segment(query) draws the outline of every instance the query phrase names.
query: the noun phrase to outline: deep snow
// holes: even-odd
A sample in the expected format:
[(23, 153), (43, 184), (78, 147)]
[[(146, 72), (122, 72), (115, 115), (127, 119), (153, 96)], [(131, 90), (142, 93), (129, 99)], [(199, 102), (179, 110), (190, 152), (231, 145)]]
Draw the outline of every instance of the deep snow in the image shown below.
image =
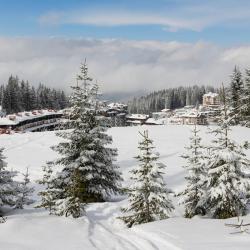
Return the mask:
[[(146, 224), (127, 229), (121, 221), (115, 217), (120, 215), (120, 208), (126, 204), (127, 200), (123, 197), (114, 197), (113, 201), (89, 205), (87, 209), (87, 216), (76, 219), (53, 216), (49, 216), (47, 211), (40, 209), (34, 209), (32, 205), (23, 210), (12, 210), (8, 215), (7, 223), (0, 224), (0, 250), (22, 249), (26, 250), (82, 249), (86, 250), (99, 249), (103, 250), (108, 249), (136, 249), (140, 250), (157, 249), (188, 249), (192, 250), (209, 249), (250, 249), (250, 234), (231, 234), (235, 229), (225, 227), (223, 223), (237, 223), (236, 218), (225, 220), (219, 220), (196, 217), (192, 219), (183, 219), (183, 208), (179, 206), (177, 198), (172, 197), (176, 208), (170, 219)], [(156, 151), (160, 152), (160, 161), (167, 165), (165, 179), (167, 186), (176, 192), (180, 192), (185, 184), (184, 178), (185, 172), (182, 166), (185, 162), (180, 156), (184, 151), (184, 146), (188, 144), (191, 126), (147, 126), (119, 128), (113, 128), (108, 131), (113, 137), (113, 145), (119, 149), (118, 163), (123, 174), (124, 181), (123, 185), (129, 185), (129, 176), (128, 171), (137, 163), (133, 157), (138, 153), (137, 147), (139, 138), (138, 130), (148, 129), (156, 147)], [(46, 161), (55, 159), (58, 155), (49, 147), (56, 144), (60, 139), (56, 137), (54, 132), (41, 132), (10, 135), (0, 135), (0, 146), (6, 147), (4, 152), (9, 168), (23, 172), (28, 166), (32, 182), (36, 187), (37, 192), (40, 187), (35, 182), (42, 174), (42, 166)], [(232, 137), (238, 141), (250, 140), (250, 129), (235, 127), (232, 132)], [(207, 127), (199, 127), (204, 143), (208, 144), (212, 136), (207, 133)], [(250, 215), (244, 217), (244, 222), (250, 223)], [(250, 150), (247, 155), (250, 159)], [(34, 198), (38, 199), (35, 193)]]

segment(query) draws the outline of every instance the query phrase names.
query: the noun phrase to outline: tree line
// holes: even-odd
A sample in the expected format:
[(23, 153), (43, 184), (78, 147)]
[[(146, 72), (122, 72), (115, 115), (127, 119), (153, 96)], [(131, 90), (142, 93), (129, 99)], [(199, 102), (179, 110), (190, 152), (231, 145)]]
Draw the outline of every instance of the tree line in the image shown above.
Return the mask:
[(0, 86), (0, 102), (2, 106), (2, 110), (3, 110), (8, 114), (20, 112), (25, 111), (29, 111), (37, 109), (49, 108), (59, 110), (57, 109), (62, 109), (68, 106), (68, 98), (63, 90), (59, 90), (52, 88), (50, 88), (41, 83), (36, 88), (27, 81), (22, 80), (20, 81), (18, 77), (10, 76), (7, 83)]
[(218, 92), (218, 89), (211, 86), (201, 86), (193, 85), (195, 86), (183, 87), (171, 88), (153, 92), (145, 96), (138, 97), (133, 99), (133, 100), (128, 102), (128, 111), (131, 113), (141, 113), (148, 114), (159, 111), (165, 108), (172, 109), (180, 108), (189, 105), (196, 105), (202, 103), (202, 98), (205, 93), (210, 92)]

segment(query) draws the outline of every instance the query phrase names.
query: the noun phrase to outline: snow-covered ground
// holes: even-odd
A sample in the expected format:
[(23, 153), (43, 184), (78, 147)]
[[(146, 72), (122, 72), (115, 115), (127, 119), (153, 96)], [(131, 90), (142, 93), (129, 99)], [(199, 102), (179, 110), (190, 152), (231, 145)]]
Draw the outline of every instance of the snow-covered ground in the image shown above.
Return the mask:
[[(0, 250), (47, 250), (82, 249), (87, 250), (98, 249), (102, 250), (117, 249), (139, 250), (160, 249), (164, 250), (173, 249), (208, 250), (221, 249), (250, 249), (250, 234), (232, 234), (234, 229), (225, 227), (224, 223), (237, 223), (236, 218), (225, 220), (219, 220), (196, 217), (192, 219), (183, 219), (183, 208), (178, 205), (177, 197), (172, 197), (176, 208), (170, 219), (136, 226), (128, 230), (117, 217), (121, 214), (120, 209), (127, 202), (125, 197), (115, 197), (109, 202), (92, 204), (87, 207), (87, 216), (76, 219), (53, 216), (49, 216), (47, 211), (40, 209), (35, 209), (32, 205), (23, 210), (14, 210), (9, 213), (6, 223), (0, 224)], [(156, 149), (160, 154), (160, 161), (167, 165), (165, 179), (169, 188), (176, 192), (180, 192), (185, 184), (184, 178), (185, 172), (182, 167), (184, 163), (180, 156), (184, 150), (184, 146), (188, 144), (191, 126), (171, 126), (157, 126), (113, 128), (108, 131), (113, 137), (114, 145), (119, 151), (118, 163), (123, 174), (125, 186), (129, 184), (129, 170), (137, 163), (133, 157), (137, 154), (138, 130), (148, 129), (150, 135), (155, 143)], [(5, 147), (5, 154), (10, 168), (23, 172), (29, 167), (32, 182), (36, 187), (36, 192), (40, 187), (34, 182), (42, 176), (42, 166), (46, 161), (55, 159), (58, 155), (49, 148), (60, 141), (53, 132), (0, 135), (0, 146)], [(238, 141), (250, 140), (250, 129), (235, 127), (232, 132), (232, 137)], [(207, 127), (200, 127), (203, 143), (208, 144), (211, 138), (207, 133)], [(244, 217), (244, 222), (250, 223), (250, 215)], [(250, 159), (250, 150), (247, 155)], [(38, 199), (35, 193), (34, 198)]]

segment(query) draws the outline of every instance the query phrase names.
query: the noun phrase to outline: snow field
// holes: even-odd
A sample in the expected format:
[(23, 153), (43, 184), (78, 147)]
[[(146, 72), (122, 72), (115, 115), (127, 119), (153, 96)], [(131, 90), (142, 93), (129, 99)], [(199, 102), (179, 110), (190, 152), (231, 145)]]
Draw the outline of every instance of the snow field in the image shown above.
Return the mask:
[[(164, 250), (173, 249), (188, 249), (192, 250), (209, 249), (250, 249), (250, 236), (246, 234), (229, 234), (235, 231), (224, 226), (226, 222), (237, 223), (236, 218), (225, 220), (219, 220), (195, 217), (191, 219), (182, 218), (183, 208), (179, 206), (177, 198), (172, 196), (176, 208), (170, 219), (146, 224), (127, 229), (117, 217), (121, 215), (120, 208), (126, 204), (126, 197), (113, 197), (112, 202), (98, 203), (90, 205), (86, 208), (87, 217), (75, 219), (48, 215), (48, 212), (42, 209), (34, 209), (32, 205), (23, 210), (14, 210), (10, 212), (6, 223), (0, 225), (0, 250), (32, 250), (82, 249), (90, 250), (95, 249), (114, 249), (143, 250), (160, 249)], [(123, 185), (129, 185), (129, 172), (137, 162), (133, 157), (139, 152), (137, 148), (139, 137), (138, 131), (149, 130), (149, 135), (154, 141), (156, 151), (160, 153), (159, 161), (167, 165), (165, 179), (167, 186), (175, 192), (181, 191), (185, 184), (184, 177), (186, 172), (182, 167), (185, 161), (179, 156), (185, 151), (184, 147), (188, 145), (191, 127), (170, 125), (168, 126), (148, 126), (113, 128), (108, 131), (113, 137), (113, 146), (118, 148), (118, 154), (117, 163), (122, 171), (124, 180)], [(56, 144), (62, 139), (55, 136), (55, 132), (41, 132), (10, 135), (1, 135), (0, 140), (0, 146), (6, 147), (4, 153), (9, 168), (23, 172), (29, 167), (30, 177), (37, 191), (42, 188), (34, 182), (42, 176), (42, 166), (47, 161), (54, 159), (59, 156), (49, 147)], [(233, 138), (239, 142), (250, 141), (250, 130), (246, 128), (235, 127), (231, 133)], [(209, 144), (211, 137), (206, 127), (200, 127), (200, 134), (203, 139), (202, 143)], [(250, 215), (244, 217), (244, 222), (250, 222)], [(248, 150), (248, 156), (250, 159), (250, 151)], [(38, 199), (35, 193), (33, 198)]]

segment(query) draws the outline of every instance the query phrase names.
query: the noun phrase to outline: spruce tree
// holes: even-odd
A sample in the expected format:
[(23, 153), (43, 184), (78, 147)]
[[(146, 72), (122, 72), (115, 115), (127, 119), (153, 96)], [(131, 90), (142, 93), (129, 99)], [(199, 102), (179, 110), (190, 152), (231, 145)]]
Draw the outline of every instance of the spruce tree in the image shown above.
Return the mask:
[(112, 137), (106, 134), (107, 128), (98, 108), (100, 103), (97, 96), (98, 88), (97, 84), (92, 84), (91, 79), (88, 75), (88, 69), (85, 62), (81, 67), (81, 73), (78, 77), (78, 82), (77, 86), (72, 87), (73, 93), (70, 99), (71, 104), (69, 126), (71, 130), (57, 133), (57, 135), (66, 140), (52, 148), (62, 156), (52, 164), (63, 166), (62, 169), (51, 180), (52, 188), (55, 192), (53, 209), (55, 214), (69, 216), (78, 217), (82, 215), (84, 211), (84, 205), (90, 202), (103, 201), (107, 200), (111, 195), (119, 192), (119, 181), (121, 180), (120, 173), (117, 169), (118, 167), (113, 163), (117, 155), (117, 150), (109, 147), (112, 141)]
[(28, 168), (25, 174), (23, 174), (23, 181), (18, 183), (19, 190), (18, 191), (17, 200), (15, 206), (15, 208), (19, 209), (23, 209), (24, 204), (25, 205), (29, 205), (33, 203), (34, 201), (30, 196), (33, 194), (34, 190), (34, 188), (32, 187), (30, 187), (30, 182)]
[(239, 124), (239, 123), (242, 119), (242, 114), (241, 109), (242, 101), (243, 87), (244, 85), (243, 84), (242, 75), (239, 69), (235, 66), (233, 73), (231, 77), (230, 92), (230, 101), (232, 116), (235, 118), (231, 121), (235, 124)]
[(3, 216), (3, 212), (1, 209), (4, 206), (15, 206), (17, 198), (17, 193), (18, 195), (19, 191), (18, 183), (12, 179), (18, 174), (14, 171), (10, 171), (6, 169), (7, 165), (4, 161), (3, 150), (5, 149), (1, 148), (0, 150), (0, 216)]
[(242, 100), (242, 104), (241, 108), (243, 117), (242, 121), (242, 125), (249, 127), (250, 127), (250, 69), (246, 69), (245, 74), (246, 72), (245, 83), (243, 93)]
[(158, 220), (165, 219), (169, 217), (169, 213), (173, 210), (173, 206), (169, 197), (169, 190), (167, 189), (162, 176), (165, 168), (165, 165), (157, 162), (158, 156), (153, 153), (154, 146), (153, 145), (153, 141), (149, 138), (147, 130), (143, 132), (145, 133), (140, 133), (143, 139), (139, 144), (140, 155), (134, 157), (139, 161), (139, 165), (131, 171), (132, 177), (131, 175), (132, 185), (128, 190), (129, 202), (129, 207), (122, 209), (123, 212), (129, 214), (119, 218), (126, 223), (128, 227), (132, 227), (133, 225), (150, 222)]
[(42, 207), (49, 210), (49, 214), (53, 214), (54, 210), (55, 202), (56, 197), (55, 196), (57, 193), (55, 189), (54, 188), (53, 180), (52, 176), (53, 172), (52, 167), (53, 169), (53, 162), (48, 162), (43, 168), (43, 178), (40, 180), (38, 180), (38, 184), (42, 185), (44, 189), (38, 193), (41, 198), (40, 204), (35, 207), (38, 208), (42, 208)]
[(227, 100), (224, 88), (223, 86), (222, 93), (222, 100), (223, 104), (221, 110), (221, 114), (218, 127), (211, 132), (215, 134), (214, 144), (211, 151), (211, 156), (208, 162), (207, 181), (205, 198), (204, 200), (208, 209), (213, 217), (221, 219), (244, 215), (246, 211), (246, 204), (250, 181), (246, 171), (249, 171), (250, 162), (246, 157), (244, 150), (245, 145), (239, 145), (230, 139), (230, 128), (231, 118), (229, 115)]
[(201, 143), (201, 138), (198, 133), (199, 133), (196, 124), (192, 131), (192, 135), (190, 138), (190, 146), (186, 147), (187, 153), (181, 156), (187, 161), (185, 168), (188, 174), (185, 178), (187, 181), (187, 185), (184, 191), (178, 195), (182, 195), (181, 203), (185, 205), (185, 217), (190, 218), (198, 214), (205, 214), (205, 208), (201, 205), (201, 201), (203, 194), (205, 179), (205, 162), (206, 158), (204, 154), (204, 149)]

